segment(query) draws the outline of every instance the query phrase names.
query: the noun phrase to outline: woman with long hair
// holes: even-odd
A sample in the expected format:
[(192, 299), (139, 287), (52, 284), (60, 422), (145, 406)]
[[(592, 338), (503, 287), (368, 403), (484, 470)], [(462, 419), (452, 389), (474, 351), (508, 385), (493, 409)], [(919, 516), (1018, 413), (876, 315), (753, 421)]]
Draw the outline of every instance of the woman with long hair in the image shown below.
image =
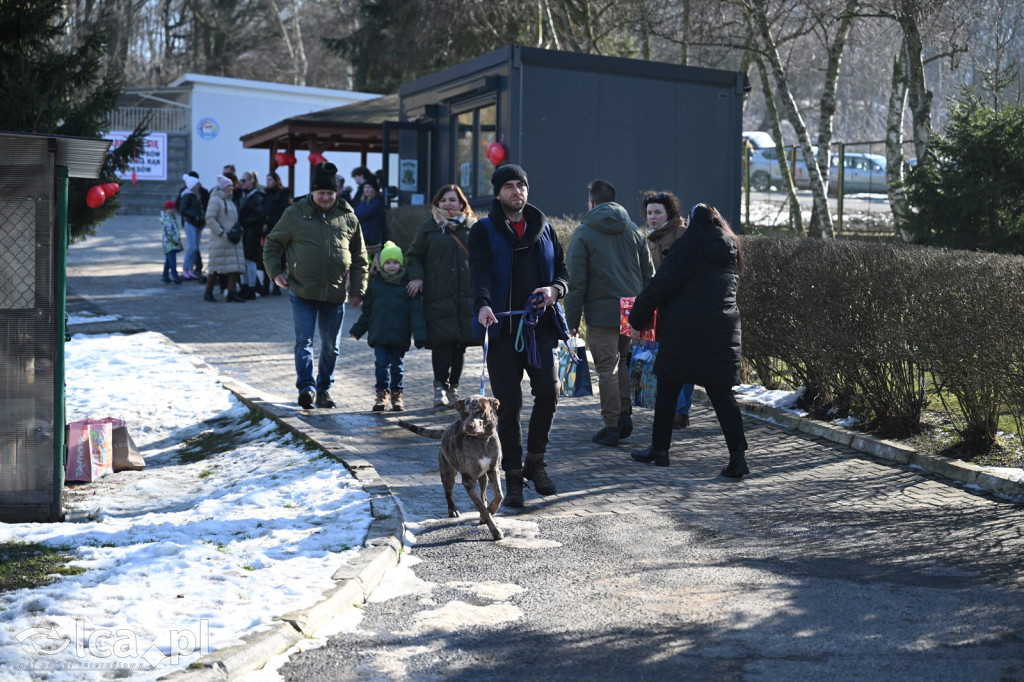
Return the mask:
[(477, 220), (462, 190), (453, 183), (440, 188), (432, 199), (432, 216), (421, 225), (405, 255), (410, 280), (406, 288), (411, 297), (422, 292), (427, 323), (427, 347), (431, 349), (434, 378), (434, 407), (452, 406), (457, 397), (466, 347), (473, 342), (472, 319), (472, 298), (467, 249), (470, 228)]
[[(642, 199), (642, 208), (647, 220), (649, 232), (647, 238), (648, 244), (655, 270), (659, 267), (674, 243), (684, 234), (686, 227), (681, 217), (678, 199), (672, 192), (644, 192)], [(685, 384), (680, 394), (673, 423), (673, 428), (680, 429), (688, 427), (692, 404), (693, 384)]]
[(747, 448), (740, 411), (731, 387), (740, 383), (741, 347), (741, 326), (737, 295), (743, 259), (739, 240), (716, 208), (698, 203), (691, 211), (685, 233), (673, 246), (652, 280), (636, 300), (629, 319), (630, 325), (637, 330), (649, 328), (657, 308), (659, 348), (654, 367), (658, 382), (651, 447), (632, 453), (632, 459), (668, 467), (673, 415), (683, 383), (704, 385), (724, 434), (730, 456), (728, 465), (720, 472), (724, 476), (737, 479), (750, 472), (744, 456)]

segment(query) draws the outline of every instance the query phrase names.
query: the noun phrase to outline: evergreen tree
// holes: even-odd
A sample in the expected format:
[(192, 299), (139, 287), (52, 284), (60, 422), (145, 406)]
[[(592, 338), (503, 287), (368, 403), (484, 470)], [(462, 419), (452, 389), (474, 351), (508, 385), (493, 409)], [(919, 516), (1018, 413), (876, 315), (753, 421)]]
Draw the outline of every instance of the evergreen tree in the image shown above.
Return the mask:
[(998, 109), (984, 105), (979, 98), (969, 95), (953, 106), (946, 132), (934, 137), (925, 162), (911, 171), (906, 180), (907, 196), (913, 209), (906, 226), (916, 242), (932, 245), (1007, 253), (1024, 254), (1024, 154), (1024, 106), (1004, 106)]
[[(0, 130), (85, 137), (98, 137), (109, 128), (109, 114), (116, 106), (123, 84), (120, 74), (105, 69), (103, 61), (105, 36), (97, 27), (76, 27), (73, 37), (69, 32), (68, 22), (63, 16), (63, 0), (4, 0), (3, 10), (0, 14), (0, 81), (5, 95), (0, 98)], [(120, 205), (116, 195), (96, 209), (90, 209), (85, 202), (87, 190), (97, 183), (117, 182), (116, 173), (127, 169), (129, 160), (140, 150), (144, 132), (141, 127), (119, 148), (108, 153), (99, 179), (71, 179), (68, 212), (71, 235), (76, 240), (93, 233), (95, 226), (113, 215)]]

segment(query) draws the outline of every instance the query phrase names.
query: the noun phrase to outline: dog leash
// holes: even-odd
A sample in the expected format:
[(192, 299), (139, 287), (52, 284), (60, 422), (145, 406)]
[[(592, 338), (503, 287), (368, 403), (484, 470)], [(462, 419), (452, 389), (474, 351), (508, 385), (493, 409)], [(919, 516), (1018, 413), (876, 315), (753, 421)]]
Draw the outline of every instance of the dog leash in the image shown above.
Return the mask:
[[(520, 352), (525, 351), (527, 355), (527, 360), (531, 367), (537, 368), (541, 367), (541, 357), (536, 343), (535, 328), (541, 316), (546, 308), (543, 295), (535, 292), (528, 298), (525, 309), (520, 310), (494, 313), (496, 318), (517, 315), (521, 315), (515, 341), (515, 351)], [(485, 328), (483, 344), (483, 360), (480, 385), (480, 396), (485, 395), (486, 367), (488, 349), (489, 331)]]

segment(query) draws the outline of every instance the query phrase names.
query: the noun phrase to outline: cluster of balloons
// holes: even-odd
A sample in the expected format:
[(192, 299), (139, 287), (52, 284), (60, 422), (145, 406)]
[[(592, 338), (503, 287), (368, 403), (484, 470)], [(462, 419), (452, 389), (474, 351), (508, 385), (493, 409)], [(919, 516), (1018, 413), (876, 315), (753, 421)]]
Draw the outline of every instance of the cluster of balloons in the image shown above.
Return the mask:
[[(275, 161), (278, 166), (294, 166), (297, 162), (296, 157), (292, 154), (285, 152), (277, 152), (275, 155)], [(315, 165), (326, 162), (327, 160), (321, 153), (313, 152), (307, 157), (310, 164)]]
[(504, 145), (496, 141), (489, 144), (486, 149), (486, 156), (492, 165), (497, 166), (506, 158), (506, 151)]
[(107, 197), (116, 194), (119, 190), (119, 184), (114, 182), (92, 186), (88, 191), (86, 197), (86, 203), (90, 208), (95, 209), (104, 203)]
[(296, 164), (297, 160), (295, 156), (286, 152), (277, 152), (275, 155), (275, 160), (278, 166), (291, 166)]

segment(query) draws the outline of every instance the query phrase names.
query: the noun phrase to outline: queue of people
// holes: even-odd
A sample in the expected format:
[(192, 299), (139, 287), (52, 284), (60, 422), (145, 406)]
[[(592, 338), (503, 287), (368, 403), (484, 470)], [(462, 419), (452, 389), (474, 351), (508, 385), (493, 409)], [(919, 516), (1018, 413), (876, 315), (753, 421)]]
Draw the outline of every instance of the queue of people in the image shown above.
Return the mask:
[[(507, 489), (505, 506), (522, 507), (526, 480), (541, 495), (555, 494), (558, 488), (547, 473), (547, 449), (559, 394), (556, 345), (583, 331), (598, 372), (602, 426), (591, 439), (599, 445), (616, 446), (633, 432), (628, 366), (632, 340), (619, 331), (620, 298), (637, 297), (628, 321), (636, 331), (650, 327), (657, 311), (658, 352), (653, 366), (658, 385), (650, 447), (630, 454), (634, 461), (668, 467), (673, 428), (686, 428), (694, 383), (706, 387), (731, 455), (721, 475), (737, 479), (749, 473), (742, 419), (731, 388), (740, 382), (740, 314), (735, 302), (743, 260), (739, 241), (717, 209), (698, 203), (683, 221), (677, 198), (669, 192), (646, 192), (641, 200), (648, 230), (633, 224), (610, 182), (595, 179), (588, 187), (588, 210), (565, 252), (543, 211), (528, 202), (529, 184), (525, 169), (513, 164), (500, 165), (491, 176), (494, 198), (487, 216), (478, 220), (460, 187), (443, 185), (431, 199), (431, 217), (420, 226), (406, 252), (386, 239), (382, 220), (374, 224), (380, 193), (373, 174), (358, 174), (355, 206), (340, 197), (337, 167), (324, 162), (315, 169), (310, 193), (291, 202), (276, 173), (269, 173), (265, 190), (252, 170), (237, 179), (230, 167), (223, 170), (203, 212), (199, 178), (187, 175), (177, 211), (187, 226), (184, 272), (195, 274), (200, 230), (210, 228), (205, 299), (211, 301), (218, 275), (226, 276), (227, 301), (246, 300), (242, 292), (289, 293), (295, 331), (295, 363), (299, 405), (305, 409), (336, 407), (332, 392), (345, 304), (364, 309), (351, 334), (357, 340), (365, 334), (375, 353), (375, 411), (403, 410), (404, 355), (412, 343), (431, 349), (435, 408), (451, 407), (457, 401), (466, 348), (482, 344), (491, 389), (498, 402), (498, 430)], [(524, 445), (521, 423), (524, 373), (534, 398)], [(318, 328), (322, 342), (315, 363), (313, 337)], [(233, 241), (231, 229), (240, 224), (243, 237)]]

